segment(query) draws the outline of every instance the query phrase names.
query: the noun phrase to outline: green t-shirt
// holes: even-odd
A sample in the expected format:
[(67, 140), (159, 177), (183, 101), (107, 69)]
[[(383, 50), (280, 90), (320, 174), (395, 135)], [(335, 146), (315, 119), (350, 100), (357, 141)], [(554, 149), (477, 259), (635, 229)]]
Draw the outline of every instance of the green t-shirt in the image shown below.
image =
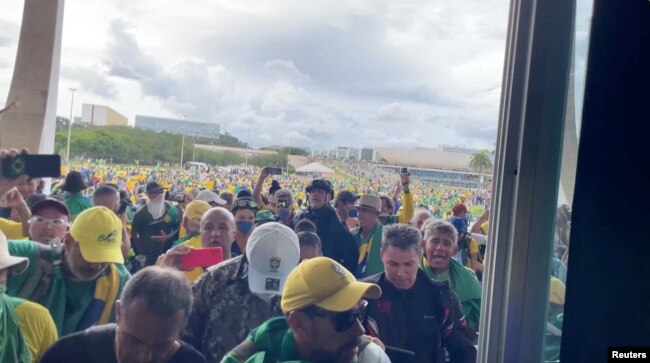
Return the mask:
[(64, 201), (69, 210), (70, 214), (70, 219), (73, 220), (77, 217), (76, 216), (86, 209), (93, 207), (93, 202), (79, 193), (68, 193), (65, 197)]
[(138, 254), (157, 257), (161, 252), (162, 244), (152, 240), (151, 237), (159, 235), (163, 232), (166, 234), (170, 234), (179, 227), (179, 217), (177, 208), (167, 203), (165, 205), (165, 213), (161, 219), (154, 220), (145, 205), (134, 215), (132, 225), (132, 234), (137, 233), (138, 237), (137, 243), (133, 245)]
[(221, 363), (239, 363), (243, 362), (250, 363), (301, 362), (309, 363), (307, 361), (299, 360), (294, 341), (293, 336), (284, 317), (276, 317), (268, 320), (264, 323), (253, 330), (249, 335), (244, 342), (237, 346), (222, 359)]
[[(29, 282), (32, 275), (44, 271), (39, 267), (37, 242), (25, 240), (9, 241), (9, 247), (10, 255), (15, 256), (27, 257), (30, 261), (27, 269), (23, 274), (10, 277), (6, 292), (11, 296), (16, 296), (30, 300), (45, 306), (50, 312), (55, 323), (60, 336), (66, 335), (75, 332), (86, 313), (94, 298), (96, 281), (84, 282), (75, 282), (70, 280), (61, 265), (55, 266), (49, 264), (53, 269), (50, 275), (49, 288), (45, 291), (32, 291), (28, 297), (21, 293), (21, 289)], [(119, 277), (119, 285), (116, 297), (119, 297), (124, 286), (130, 275), (126, 268), (121, 264), (114, 264)], [(115, 310), (114, 305), (109, 319), (110, 323), (115, 321)], [(109, 269), (107, 268), (100, 277), (109, 274)], [(55, 259), (51, 254), (48, 260), (51, 261)]]
[(12, 362), (27, 363), (31, 361), (31, 355), (21, 332), (15, 312), (15, 308), (11, 296), (5, 295), (5, 286), (0, 284), (0, 362)]
[(449, 269), (445, 272), (441, 274), (436, 274), (431, 270), (425, 257), (424, 256), (420, 267), (427, 275), (431, 279), (437, 281), (448, 281), (452, 290), (455, 292), (459, 299), (469, 328), (474, 331), (477, 331), (480, 318), (480, 308), (482, 289), (474, 272), (464, 266), (458, 261), (451, 259)]

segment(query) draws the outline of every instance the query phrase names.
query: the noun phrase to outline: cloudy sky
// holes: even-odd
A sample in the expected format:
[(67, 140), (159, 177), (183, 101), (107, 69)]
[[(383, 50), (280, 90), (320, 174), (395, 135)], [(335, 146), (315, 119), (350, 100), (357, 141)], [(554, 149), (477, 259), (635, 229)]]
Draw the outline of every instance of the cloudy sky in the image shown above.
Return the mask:
[[(76, 87), (74, 114), (80, 116), (82, 103), (106, 104), (128, 117), (132, 125), (136, 114), (199, 120), (218, 123), (229, 132), (245, 141), (250, 129), (250, 143), (256, 146), (287, 144), (317, 149), (341, 146), (361, 146), (429, 147), (446, 144), (493, 149), (496, 135), (509, 2), (502, 0), (357, 0), (353, 1), (255, 0), (190, 0), (183, 2), (168, 0), (66, 0), (58, 101), (58, 115), (69, 117), (71, 87)], [(22, 13), (23, 0), (4, 0), (0, 16), (0, 103), (6, 100), (13, 69)]]

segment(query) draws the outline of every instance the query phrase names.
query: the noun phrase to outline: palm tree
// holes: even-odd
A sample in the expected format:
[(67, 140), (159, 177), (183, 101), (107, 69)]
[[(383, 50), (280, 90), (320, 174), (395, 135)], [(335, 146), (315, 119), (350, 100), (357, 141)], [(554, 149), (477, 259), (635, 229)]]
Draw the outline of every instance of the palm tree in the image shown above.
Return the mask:
[(471, 155), (469, 167), (473, 170), (478, 172), (480, 177), (484, 170), (490, 170), (493, 166), (491, 161), (489, 157), (489, 150), (481, 150)]

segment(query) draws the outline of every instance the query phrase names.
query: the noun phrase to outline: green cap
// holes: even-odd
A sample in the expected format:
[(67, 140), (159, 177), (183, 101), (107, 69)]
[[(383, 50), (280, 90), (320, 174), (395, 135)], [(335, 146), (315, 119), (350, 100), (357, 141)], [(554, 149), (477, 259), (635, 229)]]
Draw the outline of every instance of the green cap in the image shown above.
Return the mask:
[(256, 222), (275, 222), (276, 218), (273, 212), (269, 210), (261, 210), (257, 212), (256, 217)]

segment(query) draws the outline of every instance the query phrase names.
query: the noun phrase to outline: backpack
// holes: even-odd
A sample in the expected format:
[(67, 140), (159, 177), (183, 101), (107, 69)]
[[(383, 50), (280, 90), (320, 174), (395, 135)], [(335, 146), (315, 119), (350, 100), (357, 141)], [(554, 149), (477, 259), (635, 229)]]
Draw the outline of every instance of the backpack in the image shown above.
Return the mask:
[(57, 273), (60, 277), (62, 274), (63, 246), (61, 239), (57, 238), (48, 245), (34, 243), (37, 249), (36, 260), (36, 267), (23, 284), (18, 293), (17, 297), (28, 300), (39, 302), (48, 295), (53, 279)]

